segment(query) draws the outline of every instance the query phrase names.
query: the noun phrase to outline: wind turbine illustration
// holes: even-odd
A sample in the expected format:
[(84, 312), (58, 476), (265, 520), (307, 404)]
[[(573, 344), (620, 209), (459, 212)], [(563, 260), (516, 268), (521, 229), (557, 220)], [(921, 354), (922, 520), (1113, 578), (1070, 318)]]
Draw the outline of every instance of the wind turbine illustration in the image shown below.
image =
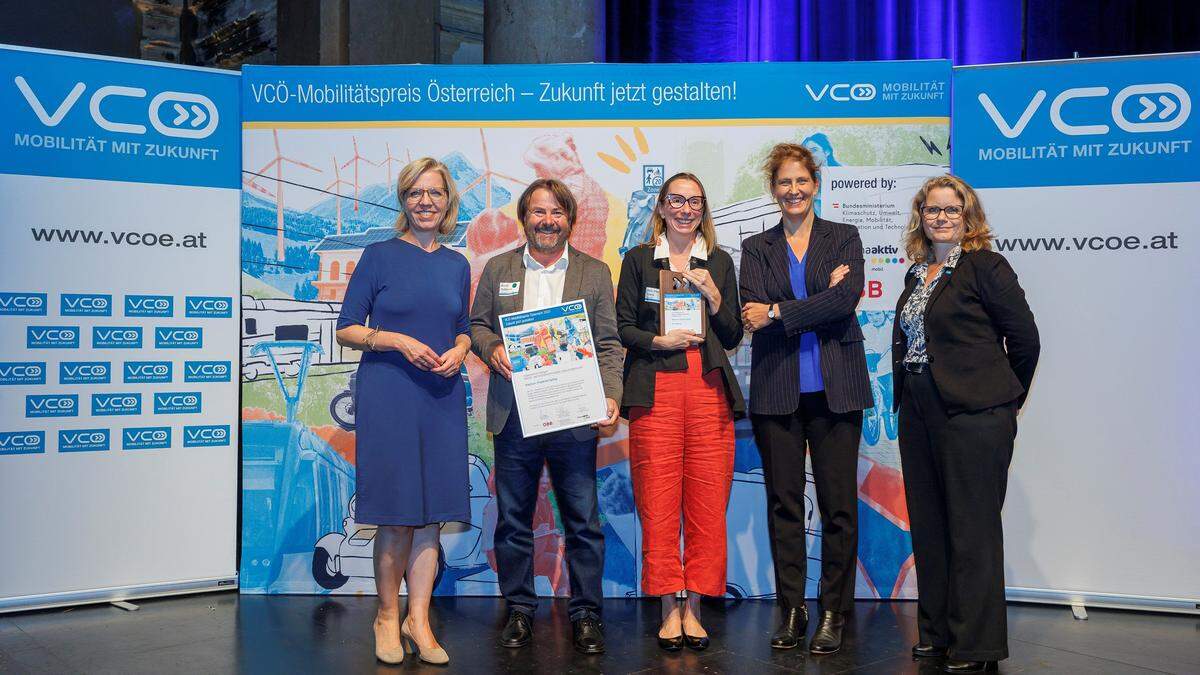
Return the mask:
[(464, 195), (482, 183), (485, 187), (485, 210), (492, 209), (493, 178), (499, 178), (509, 181), (518, 186), (525, 186), (527, 182), (507, 175), (492, 171), (486, 138), (483, 133), (483, 129), (479, 129), (484, 163), (484, 170), (481, 175), (460, 191)]
[(346, 168), (353, 165), (354, 175), (353, 181), (354, 193), (354, 204), (353, 209), (355, 213), (359, 213), (359, 164), (364, 163), (374, 166), (378, 166), (378, 164), (367, 159), (359, 154), (357, 143), (356, 136), (352, 136), (352, 140), (354, 149), (354, 154), (349, 160), (341, 165), (341, 168)]
[[(245, 180), (247, 186), (266, 195), (274, 198), (276, 203), (276, 227), (277, 243), (276, 260), (282, 262), (285, 256), (285, 246), (283, 218), (284, 211), (283, 200), (283, 165), (287, 163), (308, 169), (317, 173), (322, 173), (320, 169), (301, 161), (283, 156), (281, 152), (279, 138), (277, 129), (272, 129), (275, 151), (275, 158), (258, 170), (257, 175)], [(273, 167), (275, 171), (275, 188), (273, 192), (256, 183), (255, 178), (264, 176)]]
[[(395, 189), (395, 185), (393, 181), (392, 164), (402, 165), (401, 160), (391, 154), (389, 143), (385, 143), (386, 157), (379, 163), (387, 168), (388, 176), (388, 183), (389, 189)], [(412, 161), (410, 157), (408, 161)]]
[(344, 197), (340, 194), (341, 186), (352, 187), (351, 183), (340, 178), (340, 174), (339, 167), (336, 160), (336, 156), (332, 156), (333, 168), (335, 180), (324, 188), (326, 190), (331, 190), (335, 193), (336, 217), (336, 233), (340, 236), (342, 232), (342, 212), (341, 205)]

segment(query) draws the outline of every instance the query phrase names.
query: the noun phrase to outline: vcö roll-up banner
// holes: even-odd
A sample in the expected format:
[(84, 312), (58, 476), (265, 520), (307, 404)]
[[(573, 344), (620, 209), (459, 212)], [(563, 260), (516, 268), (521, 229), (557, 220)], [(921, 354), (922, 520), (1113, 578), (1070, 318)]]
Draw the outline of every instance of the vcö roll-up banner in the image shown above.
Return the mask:
[(0, 46), (0, 252), (0, 468), (0, 535), (6, 543), (0, 570), (0, 611), (200, 590), (236, 584), (237, 379), (233, 377), (237, 340), (237, 218), (239, 194), (238, 78), (236, 74)]
[(1196, 612), (1200, 605), (1200, 526), (1196, 482), (1200, 472), (1200, 387), (1195, 342), (1200, 322), (1195, 308), (1200, 288), (1194, 257), (1200, 235), (1200, 119), (1194, 106), (1200, 99), (1200, 54), (965, 68), (955, 70), (954, 168), (978, 189), (996, 234), (996, 246), (1016, 269), (1042, 331), (1042, 358), (1021, 417), (1005, 509), (1007, 584), (1010, 598)]
[[(862, 597), (912, 597), (915, 585), (891, 402), (890, 335), (894, 305), (907, 264), (898, 248), (912, 193), (927, 175), (942, 173), (948, 163), (949, 63), (942, 61), (844, 64), (604, 65), (469, 67), (388, 66), (321, 68), (246, 67), (243, 74), (242, 312), (243, 534), (240, 587), (247, 592), (374, 592), (371, 559), (375, 528), (355, 522), (354, 374), (359, 354), (336, 345), (333, 331), (345, 289), (365, 246), (395, 236), (397, 173), (411, 159), (429, 155), (446, 162), (463, 196), (457, 229), (444, 242), (468, 257), (476, 280), (488, 259), (523, 242), (514, 209), (526, 184), (542, 176), (563, 179), (581, 203), (571, 244), (618, 270), (625, 251), (647, 239), (652, 207), (665, 177), (686, 169), (704, 181), (722, 246), (738, 261), (743, 238), (775, 225), (780, 217), (760, 171), (770, 146), (784, 140), (809, 146), (822, 167), (821, 214), (859, 226), (866, 247), (867, 289), (860, 307), (878, 406), (867, 414), (859, 473), (861, 538), (858, 594)], [(497, 594), (493, 541), (495, 514), (491, 442), (484, 429), (487, 379), (483, 365), (471, 356), (462, 374), (468, 388), (472, 521), (443, 527), (440, 594)], [(729, 510), (729, 595), (766, 598), (774, 593), (761, 462), (746, 419), (738, 423), (735, 474)], [(640, 547), (629, 476), (626, 430), (601, 441), (597, 475), (606, 538), (605, 591), (610, 596), (638, 595)], [(562, 532), (546, 480), (534, 519), (536, 580), (541, 594), (568, 592)], [(746, 345), (732, 359), (747, 391), (750, 356)], [(809, 541), (812, 555), (819, 554), (819, 528)], [(818, 515), (809, 490), (813, 528)]]

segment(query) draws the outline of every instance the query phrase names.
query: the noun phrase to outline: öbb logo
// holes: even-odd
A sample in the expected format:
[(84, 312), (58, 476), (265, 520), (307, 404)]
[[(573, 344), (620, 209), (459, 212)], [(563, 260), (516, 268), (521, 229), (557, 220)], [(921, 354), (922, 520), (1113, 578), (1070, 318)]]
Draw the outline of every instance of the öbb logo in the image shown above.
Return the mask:
[(44, 316), (47, 312), (46, 293), (26, 293), (4, 292), (0, 294), (0, 315), (15, 316)]
[[(1186, 90), (1173, 83), (1127, 85), (1115, 95), (1110, 106), (1110, 118), (1121, 129), (1130, 133), (1148, 133), (1172, 131), (1183, 125), (1190, 116), (1191, 104), (1190, 97)], [(1063, 117), (1063, 107), (1071, 100), (1109, 96), (1110, 88), (1102, 86), (1069, 88), (1058, 93), (1050, 104), (1049, 113), (1050, 123), (1061, 133), (1071, 136), (1100, 135), (1109, 133), (1111, 127), (1107, 123), (1077, 124), (1069, 123)], [(1010, 125), (987, 93), (979, 93), (978, 99), (983, 108), (1003, 136), (1012, 139), (1021, 135), (1047, 97), (1046, 89), (1038, 89), (1014, 124)], [(1127, 100), (1138, 95), (1136, 101), (1141, 107), (1136, 120), (1126, 118), (1124, 107)], [(1150, 121), (1151, 116), (1159, 121)]]
[[(192, 139), (203, 139), (215, 132), (219, 121), (218, 109), (212, 100), (200, 94), (174, 91), (164, 91), (156, 94), (150, 101), (145, 114), (152, 127), (164, 136)], [(143, 99), (149, 94), (144, 88), (111, 84), (98, 87), (89, 98), (88, 111), (93, 121), (101, 128), (110, 132), (142, 135), (147, 132), (146, 125), (133, 121), (116, 121), (107, 117), (103, 107), (107, 98), (122, 98)], [(50, 114), (25, 78), (18, 75), (13, 81), (40, 122), (47, 127), (56, 127), (61, 123), (87, 89), (85, 82), (78, 82)], [(165, 120), (162, 109), (168, 102), (172, 104)]]

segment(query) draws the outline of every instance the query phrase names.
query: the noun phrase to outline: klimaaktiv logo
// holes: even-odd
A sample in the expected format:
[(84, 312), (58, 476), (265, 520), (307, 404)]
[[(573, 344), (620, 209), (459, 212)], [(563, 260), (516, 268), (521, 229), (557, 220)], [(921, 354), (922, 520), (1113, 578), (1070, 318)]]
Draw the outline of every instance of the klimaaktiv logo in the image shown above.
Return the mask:
[(0, 362), (0, 385), (40, 385), (46, 383), (46, 362)]
[(155, 347), (160, 348), (200, 348), (202, 344), (202, 329), (198, 327), (155, 327)]
[(129, 327), (115, 327), (95, 326), (92, 332), (92, 348), (112, 348), (133, 349), (142, 348), (142, 330), (141, 326)]
[(45, 316), (47, 312), (47, 295), (43, 293), (0, 292), (0, 316)]
[(854, 101), (863, 102), (875, 99), (877, 94), (877, 89), (875, 85), (870, 83), (848, 83), (825, 84), (816, 89), (810, 84), (805, 83), (805, 88), (812, 99), (819, 102), (828, 95), (829, 100), (843, 102)]
[(189, 414), (201, 412), (201, 392), (159, 392), (154, 394), (154, 414)]
[[(16, 76), (13, 81), (38, 119), (44, 126), (53, 128), (60, 124), (90, 87), (92, 91), (86, 109), (94, 123), (100, 128), (111, 132), (138, 135), (147, 134), (146, 122), (164, 136), (193, 139), (206, 138), (215, 132), (220, 120), (216, 104), (207, 97), (197, 93), (173, 91), (156, 92), (144, 108), (139, 104), (129, 104), (130, 99), (140, 101), (150, 95), (146, 89), (117, 83), (86, 83), (79, 80), (61, 100), (50, 99), (44, 102), (37, 92), (40, 88), (45, 96), (52, 87), (38, 88), (38, 78), (28, 72), (29, 79), (23, 75)], [(122, 117), (117, 120), (115, 111), (121, 111)]]
[(108, 294), (96, 294), (71, 293), (60, 296), (60, 316), (112, 316), (112, 296)]
[(49, 348), (74, 349), (79, 347), (79, 326), (26, 326), (27, 338), (27, 348)]
[(151, 295), (125, 295), (124, 314), (128, 317), (173, 317), (173, 296)]
[(0, 456), (45, 453), (45, 431), (2, 431), (0, 435)]
[(892, 264), (904, 264), (907, 260), (899, 255), (900, 251), (898, 247), (893, 245), (877, 245), (864, 248), (864, 255), (867, 256), (867, 264), (873, 265)]
[(184, 365), (184, 382), (230, 382), (232, 369), (230, 361), (187, 361)]
[(58, 431), (58, 452), (66, 452), (106, 451), (110, 449), (110, 429), (96, 429), (62, 430)]
[(200, 296), (186, 296), (185, 301), (185, 316), (189, 318), (232, 318), (232, 297)]
[[(1188, 92), (1178, 84), (1163, 82), (1127, 85), (1114, 93), (1107, 86), (1074, 87), (1055, 92), (1047, 112), (1051, 125), (1061, 133), (1070, 136), (1088, 136), (1108, 134), (1111, 129), (1109, 122), (1128, 133), (1151, 133), (1172, 131), (1183, 125), (1190, 116), (1191, 102)], [(1050, 92), (1045, 89), (1039, 89), (1021, 103), (1024, 107), (1002, 112), (986, 91), (977, 95), (979, 103), (1003, 136), (1010, 139), (1019, 138), (1041, 109)], [(1065, 113), (1064, 109), (1072, 100), (1099, 98), (1107, 102), (1111, 94), (1111, 101), (1103, 115), (1091, 115), (1087, 117)]]
[(173, 365), (171, 361), (129, 361), (124, 363), (123, 372), (123, 383), (168, 383), (172, 381)]
[(171, 427), (140, 427), (138, 428), (127, 428), (122, 430), (122, 450), (156, 449), (169, 448), (171, 444)]
[(73, 417), (78, 416), (78, 394), (51, 394), (49, 395), (26, 395), (26, 402), (25, 417), (30, 418), (59, 417)]
[(111, 382), (111, 362), (60, 362), (59, 369), (59, 384), (107, 384)]
[(229, 425), (196, 425), (184, 427), (184, 447), (223, 446), (228, 446), (231, 442)]
[(93, 416), (136, 415), (141, 414), (141, 393), (98, 393), (91, 396), (91, 410)]

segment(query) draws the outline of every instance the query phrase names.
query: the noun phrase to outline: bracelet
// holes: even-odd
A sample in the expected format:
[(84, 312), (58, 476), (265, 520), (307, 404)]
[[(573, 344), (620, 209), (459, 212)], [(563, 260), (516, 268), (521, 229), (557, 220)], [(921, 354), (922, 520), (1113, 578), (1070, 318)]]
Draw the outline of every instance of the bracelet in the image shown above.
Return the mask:
[(364, 341), (366, 345), (371, 352), (377, 352), (375, 344), (375, 340), (381, 329), (377, 326), (367, 335)]

